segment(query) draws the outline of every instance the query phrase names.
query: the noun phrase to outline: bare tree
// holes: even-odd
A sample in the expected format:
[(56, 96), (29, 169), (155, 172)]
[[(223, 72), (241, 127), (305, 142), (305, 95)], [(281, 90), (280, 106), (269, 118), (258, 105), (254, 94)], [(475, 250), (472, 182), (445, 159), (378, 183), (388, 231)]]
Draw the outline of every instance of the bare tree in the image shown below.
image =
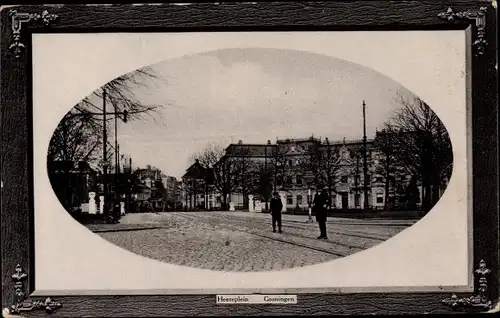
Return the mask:
[(205, 188), (207, 192), (210, 187), (215, 188), (222, 196), (224, 209), (227, 209), (228, 205), (227, 199), (233, 193), (238, 192), (242, 194), (245, 206), (248, 206), (248, 196), (255, 188), (254, 177), (256, 170), (256, 166), (250, 155), (248, 148), (235, 146), (230, 152), (226, 151), (220, 144), (210, 143), (200, 152), (193, 155), (192, 159), (197, 160), (203, 168), (210, 172), (205, 181)]
[(354, 182), (355, 200), (355, 207), (358, 207), (360, 204), (360, 199), (362, 183), (361, 177), (363, 170), (363, 156), (364, 148), (360, 143), (351, 147), (349, 160), (343, 163), (346, 167), (347, 175), (353, 178)]
[(225, 155), (213, 166), (213, 176), (214, 186), (221, 194), (223, 198), (224, 209), (228, 209), (228, 204), (227, 200), (229, 196), (237, 190), (240, 184), (241, 176), (241, 162), (235, 157)]
[(283, 147), (279, 147), (278, 144), (273, 150), (270, 155), (269, 166), (269, 173), (272, 175), (273, 191), (278, 191), (278, 186), (282, 187), (284, 183), (285, 172), (287, 169), (287, 165), (286, 158), (285, 154), (286, 152)]
[(162, 81), (165, 79), (159, 77), (150, 67), (146, 67), (121, 76), (109, 82), (99, 89), (95, 91), (81, 102), (81, 105), (77, 105), (76, 110), (82, 113), (88, 113), (103, 112), (101, 102), (103, 98), (103, 93), (105, 90), (107, 99), (116, 112), (123, 112), (125, 109), (128, 113), (129, 120), (141, 119), (144, 115), (148, 115), (155, 120), (162, 115), (157, 111), (167, 105), (149, 105), (145, 104), (135, 95), (134, 91), (138, 88), (147, 86), (149, 80)]
[(272, 195), (273, 187), (273, 175), (271, 167), (264, 164), (258, 164), (256, 168), (258, 176), (258, 181), (255, 182), (254, 187), (255, 192), (257, 193), (266, 204), (265, 209), (268, 210), (268, 203)]
[[(200, 191), (200, 189), (205, 196), (209, 194), (211, 186), (215, 186), (214, 181), (214, 168), (217, 163), (224, 157), (225, 153), (225, 149), (221, 144), (217, 143), (209, 143), (203, 150), (192, 155), (191, 159), (195, 162), (198, 162), (205, 172), (202, 178), (202, 184), (192, 185), (193, 190)], [(208, 203), (205, 203), (206, 208)]]
[(300, 165), (304, 174), (310, 175), (313, 183), (317, 189), (328, 187), (330, 196), (336, 192), (336, 188), (341, 176), (341, 173), (347, 162), (343, 162), (337, 146), (330, 143), (327, 137), (324, 143), (313, 145), (307, 154), (302, 157)]
[(269, 168), (272, 175), (273, 183), (273, 191), (283, 190), (285, 191), (290, 189), (292, 186), (294, 178), (300, 173), (302, 173), (301, 164), (302, 155), (292, 155), (288, 154), (288, 148), (281, 146), (278, 144), (273, 150), (270, 157)]
[(201, 166), (207, 169), (211, 168), (225, 155), (225, 150), (223, 146), (219, 143), (212, 142), (212, 143), (207, 144), (207, 146), (200, 151), (192, 155), (191, 158), (192, 162), (198, 161)]
[(63, 119), (60, 124), (56, 129), (53, 135), (49, 146), (48, 157), (49, 162), (58, 161), (69, 161), (76, 162), (81, 161), (94, 162), (97, 158), (97, 150), (99, 150), (102, 144), (102, 140), (100, 137), (100, 130), (103, 127), (97, 122), (88, 117), (76, 117), (68, 113)]
[(197, 203), (197, 194), (202, 193), (204, 193), (205, 189), (205, 181), (201, 179), (193, 178), (185, 178), (187, 179), (183, 179), (183, 185), (185, 190), (186, 196), (186, 200), (191, 204), (188, 204), (192, 207), (196, 207)]
[(243, 199), (244, 209), (247, 209), (249, 204), (248, 197), (249, 194), (254, 192), (256, 184), (255, 176), (259, 170), (258, 165), (255, 161), (251, 156), (251, 152), (248, 147), (242, 146), (234, 146), (230, 153), (225, 154), (229, 156), (235, 161), (235, 168), (239, 172), (239, 177), (237, 181), (237, 187), (236, 191), (241, 193)]
[(343, 159), (337, 148), (333, 145), (330, 142), (327, 137), (324, 145), (320, 148), (319, 155), (320, 179), (320, 183), (327, 186), (329, 191), (330, 196), (336, 192), (336, 188), (338, 183), (341, 176), (342, 168), (346, 165), (343, 165), (342, 159)]
[[(103, 116), (98, 115), (103, 113), (102, 103), (103, 91), (106, 90), (107, 96), (106, 101), (113, 107), (106, 112), (122, 113), (127, 110), (129, 120), (138, 119), (147, 114), (151, 115), (163, 106), (155, 105), (146, 105), (134, 95), (135, 88), (145, 85), (145, 81), (149, 79), (159, 79), (149, 67), (116, 78), (85, 98), (70, 110), (63, 118), (56, 129), (49, 144), (48, 155), (48, 169), (50, 180), (54, 187), (57, 182), (57, 188), (66, 193), (60, 196), (69, 205), (71, 200), (73, 185), (69, 183), (69, 172), (78, 166), (81, 161), (91, 164), (98, 168), (102, 168), (102, 163), (110, 158), (102, 158), (100, 154), (103, 146), (102, 137), (103, 133), (109, 134), (113, 126), (109, 125), (104, 133)], [(113, 145), (107, 144), (108, 149), (113, 149), (108, 153), (112, 158), (117, 151)], [(63, 178), (54, 179), (56, 173), (64, 173)], [(112, 120), (113, 116), (108, 116), (108, 120)], [(63, 169), (57, 168), (61, 166), (65, 167)]]
[[(112, 109), (107, 109), (107, 112), (120, 113), (127, 111), (127, 120), (135, 120), (140, 119), (146, 114), (156, 120), (161, 114), (157, 111), (165, 105), (146, 105), (134, 95), (134, 89), (143, 86), (148, 79), (158, 80), (160, 78), (149, 68), (144, 68), (119, 77), (111, 81), (82, 100), (65, 115), (57, 127), (49, 145), (48, 159), (53, 161), (62, 160), (77, 162), (81, 160), (88, 161), (94, 161), (102, 147), (103, 121), (101, 115), (103, 111), (102, 105), (103, 91), (106, 90), (107, 102), (111, 103)], [(108, 125), (106, 134), (110, 135), (112, 126)], [(113, 116), (109, 116), (108, 120), (112, 120)], [(113, 148), (112, 152), (117, 151)]]
[(425, 102), (416, 97), (412, 98), (407, 98), (399, 93), (396, 100), (401, 107), (389, 123), (399, 132), (393, 135), (398, 138), (395, 142), (398, 151), (395, 154), (397, 160), (405, 167), (408, 174), (418, 176), (422, 185), (423, 193), (423, 207), (426, 212), (439, 200), (439, 192), (442, 186), (450, 179), (453, 161), (453, 157), (450, 138), (443, 124), (439, 118)]
[(398, 163), (396, 156), (397, 146), (397, 135), (390, 123), (386, 123), (383, 130), (377, 133), (374, 142), (374, 146), (377, 150), (377, 156), (375, 164), (375, 173), (380, 177), (381, 177), (384, 184), (384, 211), (389, 209), (389, 198), (390, 189), (395, 187), (396, 176), (399, 170)]

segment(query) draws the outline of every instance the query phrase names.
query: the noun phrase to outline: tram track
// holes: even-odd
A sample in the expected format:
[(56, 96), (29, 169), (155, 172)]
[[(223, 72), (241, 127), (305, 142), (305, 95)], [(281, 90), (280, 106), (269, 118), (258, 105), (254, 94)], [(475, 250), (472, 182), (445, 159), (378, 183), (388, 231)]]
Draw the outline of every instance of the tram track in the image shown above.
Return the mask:
[[(342, 243), (334, 241), (316, 241), (318, 239), (296, 233), (288, 232), (284, 236), (270, 233), (266, 234), (267, 230), (263, 230), (262, 226), (268, 227), (270, 225), (259, 222), (259, 228), (250, 228), (240, 224), (226, 220), (228, 219), (222, 220), (223, 216), (209, 216), (205, 215), (201, 218), (193, 215), (188, 215), (181, 212), (174, 215), (185, 219), (191, 222), (199, 222), (214, 227), (220, 227), (231, 230), (250, 234), (280, 242), (289, 244), (326, 253), (340, 257), (346, 256), (368, 248), (370, 247)], [(312, 242), (311, 244), (303, 243), (298, 240), (304, 240)], [(317, 246), (318, 244), (325, 247)]]
[[(255, 230), (247, 228), (243, 229), (239, 226), (235, 226), (234, 224), (230, 224), (224, 223), (223, 227), (230, 230), (253, 235), (264, 238), (283, 243), (289, 244), (295, 246), (309, 249), (335, 256), (340, 257), (344, 257), (350, 254), (337, 252), (333, 252), (330, 250), (316, 247), (291, 241), (269, 235), (259, 233)], [(179, 213), (174, 216), (179, 216), (190, 221), (200, 222), (210, 226), (214, 226), (205, 220), (201, 220), (193, 216), (188, 216), (184, 214)]]
[[(354, 237), (376, 240), (384, 241), (388, 239), (393, 236), (387, 235), (380, 235), (353, 230), (344, 230), (332, 229), (331, 226), (340, 226), (336, 224), (329, 224), (330, 226), (329, 233), (333, 233), (341, 235), (346, 235)], [(289, 227), (301, 229), (306, 228), (316, 228), (316, 225), (309, 223), (304, 223), (296, 221), (290, 220), (283, 220), (282, 223)], [(232, 216), (232, 218), (237, 219), (244, 221), (247, 221), (248, 219), (238, 216)], [(259, 222), (268, 224), (268, 221), (264, 219), (259, 219), (258, 223)], [(300, 226), (293, 224), (289, 223), (298, 223), (304, 226)]]
[[(369, 240), (377, 241), (382, 242), (390, 238), (391, 236), (374, 235), (370, 233), (359, 232), (357, 231), (347, 230), (329, 229), (327, 233), (342, 236), (347, 236)], [(302, 230), (309, 230), (316, 229), (316, 225), (302, 223), (302, 226), (297, 225), (288, 223), (290, 221), (283, 221), (283, 228), (292, 228)], [(224, 216), (226, 215), (210, 215), (206, 214), (208, 215), (203, 215), (203, 218), (212, 218), (223, 219), (224, 222), (236, 220), (248, 222), (247, 218), (236, 216), (231, 216), (231, 219), (225, 219)], [(253, 219), (254, 224), (258, 223), (262, 228), (268, 228), (270, 225), (268, 220), (264, 219)], [(358, 245), (354, 247), (366, 249), (367, 247), (363, 245)], [(310, 237), (299, 234), (295, 235), (301, 236), (308, 239), (312, 239)], [(338, 244), (348, 246), (353, 246), (348, 244), (344, 244), (340, 242), (335, 242)]]

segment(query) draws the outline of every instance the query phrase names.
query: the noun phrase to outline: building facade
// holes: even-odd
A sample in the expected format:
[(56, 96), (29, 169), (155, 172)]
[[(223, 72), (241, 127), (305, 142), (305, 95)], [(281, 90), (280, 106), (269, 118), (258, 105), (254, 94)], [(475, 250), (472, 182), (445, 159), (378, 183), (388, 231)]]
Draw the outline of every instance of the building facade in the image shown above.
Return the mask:
[[(269, 141), (265, 144), (246, 144), (240, 141), (225, 148), (225, 154), (212, 169), (206, 170), (196, 163), (188, 169), (183, 179), (183, 194), (187, 206), (209, 209), (223, 209), (223, 202), (229, 202), (235, 209), (248, 210), (253, 200), (259, 200), (266, 208), (273, 192), (278, 192), (284, 204), (285, 210), (307, 210), (315, 192), (327, 187), (332, 198), (331, 209), (406, 209), (409, 201), (414, 201), (412, 209), (419, 209), (422, 201), (422, 188), (417, 179), (393, 163), (388, 168), (389, 157), (377, 144), (376, 139), (366, 139), (366, 174), (365, 169), (365, 143), (361, 140), (350, 140), (332, 141), (325, 139), (311, 137), (300, 139), (278, 139), (274, 144)], [(207, 173), (211, 182), (207, 182)]]

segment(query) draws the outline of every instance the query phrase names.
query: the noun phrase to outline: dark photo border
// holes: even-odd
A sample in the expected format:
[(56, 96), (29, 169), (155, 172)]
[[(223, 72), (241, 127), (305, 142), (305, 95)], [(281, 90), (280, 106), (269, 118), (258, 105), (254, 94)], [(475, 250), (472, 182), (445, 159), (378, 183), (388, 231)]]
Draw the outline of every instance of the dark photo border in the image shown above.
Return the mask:
[[(493, 309), (499, 298), (498, 270), (499, 258), (498, 132), (496, 7), (492, 1), (464, 0), (428, 1), (352, 1), (196, 3), (181, 5), (164, 4), (139, 6), (130, 4), (98, 5), (27, 5), (3, 7), (0, 13), (1, 43), (0, 105), (1, 161), (1, 239), (2, 307), (4, 314), (45, 315), (52, 312), (57, 316), (71, 317), (92, 316), (104, 317), (185, 316), (315, 315), (360, 314), (406, 314), (484, 312)], [(294, 305), (216, 305), (215, 295), (152, 295), (78, 296), (30, 297), (35, 290), (34, 247), (34, 191), (33, 184), (32, 67), (31, 36), (36, 33), (88, 33), (111, 32), (289, 31), (396, 30), (462, 30), (469, 29), (472, 35), (469, 63), (471, 67), (472, 131), (473, 239), (474, 287), (473, 293), (406, 293), (298, 294), (298, 303)]]

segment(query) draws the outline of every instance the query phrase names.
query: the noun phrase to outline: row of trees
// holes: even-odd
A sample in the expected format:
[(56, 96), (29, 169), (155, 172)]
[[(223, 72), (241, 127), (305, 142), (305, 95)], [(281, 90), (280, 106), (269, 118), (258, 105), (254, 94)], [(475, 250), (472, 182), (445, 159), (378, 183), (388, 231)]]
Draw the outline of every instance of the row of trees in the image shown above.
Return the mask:
[[(220, 194), (227, 209), (227, 197), (233, 193), (243, 194), (245, 208), (249, 194), (257, 194), (267, 203), (273, 190), (288, 190), (294, 186), (292, 180), (300, 179), (303, 185), (318, 188), (328, 187), (331, 194), (335, 193), (343, 176), (354, 180), (354, 190), (362, 191), (364, 183), (362, 169), (364, 150), (362, 145), (354, 145), (346, 152), (342, 152), (338, 143), (333, 144), (327, 139), (322, 142), (315, 142), (311, 139), (310, 146), (299, 153), (289, 153), (289, 148), (278, 145), (269, 146), (264, 160), (258, 159), (245, 146), (239, 147), (235, 144), (229, 153), (218, 144), (209, 144), (204, 150), (192, 156), (207, 172), (206, 177), (197, 184), (192, 182), (187, 188), (187, 192), (207, 193), (211, 188)], [(397, 100), (399, 107), (392, 118), (384, 123), (384, 129), (376, 135), (371, 147), (373, 156), (369, 159), (371, 168), (369, 174), (377, 176), (377, 181), (385, 183), (385, 208), (389, 209), (390, 193), (401, 192), (410, 208), (415, 208), (419, 196), (417, 184), (422, 187), (423, 194), (422, 207), (427, 212), (439, 199), (442, 190), (451, 176), (453, 158), (450, 139), (444, 125), (426, 103), (418, 98), (408, 98), (398, 95)]]
[(394, 187), (397, 176), (408, 175), (412, 177), (414, 181), (418, 181), (422, 188), (422, 208), (427, 212), (439, 199), (443, 188), (451, 177), (453, 165), (453, 154), (451, 142), (447, 131), (442, 122), (426, 103), (418, 98), (409, 99), (398, 95), (398, 103), (402, 106), (391, 119), (384, 124), (384, 128), (375, 140), (375, 146), (378, 150), (380, 155), (376, 171), (382, 178), (386, 189), (386, 203), (389, 188)]

